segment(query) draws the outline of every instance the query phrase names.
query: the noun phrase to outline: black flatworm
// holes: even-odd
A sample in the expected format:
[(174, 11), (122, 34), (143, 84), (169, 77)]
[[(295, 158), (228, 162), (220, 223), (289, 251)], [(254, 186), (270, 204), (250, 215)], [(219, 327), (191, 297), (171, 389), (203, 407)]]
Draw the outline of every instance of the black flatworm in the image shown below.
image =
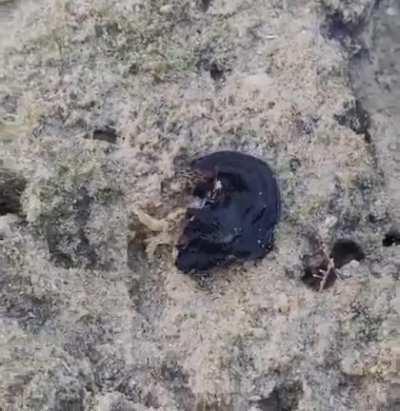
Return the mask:
[(178, 254), (175, 265), (183, 272), (202, 272), (217, 266), (237, 260), (247, 260), (263, 258), (273, 246), (274, 230), (280, 216), (280, 195), (277, 182), (269, 166), (264, 162), (252, 156), (237, 152), (221, 151), (196, 159), (191, 165), (192, 170), (200, 177), (195, 186), (193, 194), (201, 200), (198, 208), (188, 208), (186, 216), (186, 224), (178, 244)]

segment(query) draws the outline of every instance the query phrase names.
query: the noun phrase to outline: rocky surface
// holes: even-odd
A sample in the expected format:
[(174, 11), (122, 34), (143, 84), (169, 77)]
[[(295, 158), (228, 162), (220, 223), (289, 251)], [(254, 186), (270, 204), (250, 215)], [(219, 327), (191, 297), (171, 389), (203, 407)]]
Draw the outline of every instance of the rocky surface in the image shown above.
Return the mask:
[[(399, 90), (399, 6), (397, 0), (320, 0), (253, 1), (231, 0), (36, 0), (0, 0), (0, 409), (5, 410), (102, 410), (235, 410), (302, 411), (400, 410), (400, 287)], [(277, 174), (282, 194), (283, 208), (274, 250), (261, 262), (240, 264), (216, 272), (208, 282), (200, 285), (174, 267), (175, 247), (188, 201), (183, 165), (196, 156), (224, 149), (242, 151), (267, 160)], [(336, 281), (323, 291), (309, 286), (304, 277), (307, 271), (324, 269), (333, 251), (340, 266)]]

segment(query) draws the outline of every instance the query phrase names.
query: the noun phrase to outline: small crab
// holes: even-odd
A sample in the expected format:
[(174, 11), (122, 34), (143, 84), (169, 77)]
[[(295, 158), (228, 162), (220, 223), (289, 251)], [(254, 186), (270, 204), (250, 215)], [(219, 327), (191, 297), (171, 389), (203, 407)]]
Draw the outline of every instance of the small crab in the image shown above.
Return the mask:
[(308, 254), (303, 257), (304, 274), (302, 280), (305, 284), (317, 291), (321, 291), (333, 285), (337, 277), (337, 272), (333, 258), (329, 256), (324, 243), (318, 238), (313, 238), (313, 241), (310, 241), (313, 249), (312, 254)]
[(308, 239), (313, 253), (304, 256), (303, 259), (304, 274), (302, 278), (303, 282), (310, 287), (318, 291), (322, 291), (327, 288), (333, 285), (337, 278), (344, 279), (343, 275), (339, 270), (351, 261), (362, 261), (365, 257), (364, 253), (359, 245), (355, 241), (348, 239), (342, 239), (336, 240), (330, 253), (329, 252), (326, 245), (316, 233), (308, 235)]

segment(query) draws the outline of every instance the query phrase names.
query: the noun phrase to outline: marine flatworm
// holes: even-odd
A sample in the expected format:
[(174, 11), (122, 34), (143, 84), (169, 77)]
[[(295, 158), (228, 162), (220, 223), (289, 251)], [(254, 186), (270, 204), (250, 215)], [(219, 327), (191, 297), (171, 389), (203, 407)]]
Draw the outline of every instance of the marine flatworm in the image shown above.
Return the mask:
[(273, 246), (274, 230), (280, 216), (280, 195), (277, 182), (269, 166), (264, 162), (252, 156), (237, 152), (221, 151), (200, 158), (192, 162), (191, 168), (200, 177), (196, 182), (193, 194), (200, 200), (198, 208), (188, 208), (186, 215), (186, 224), (178, 244), (178, 254), (175, 265), (183, 272), (203, 272), (216, 266), (229, 263), (236, 260), (247, 260), (263, 258)]

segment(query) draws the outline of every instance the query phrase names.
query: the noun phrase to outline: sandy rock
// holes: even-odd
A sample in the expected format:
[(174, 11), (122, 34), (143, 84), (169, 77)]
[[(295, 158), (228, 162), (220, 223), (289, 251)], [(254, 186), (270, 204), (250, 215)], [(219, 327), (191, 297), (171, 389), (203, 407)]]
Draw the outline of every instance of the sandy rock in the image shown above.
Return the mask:
[[(48, 410), (234, 410), (299, 410), (348, 411), (356, 409), (393, 411), (399, 408), (399, 245), (392, 227), (398, 227), (400, 217), (399, 84), (399, 8), (396, 0), (252, 1), (225, 0), (111, 1), (23, 1), (0, 1), (0, 250), (0, 406), (9, 411)], [(218, 269), (204, 282), (178, 272), (173, 262), (185, 209), (190, 203), (184, 166), (197, 156), (224, 149), (242, 151), (266, 160), (277, 174), (284, 206), (274, 249), (264, 260)], [(304, 256), (310, 252), (310, 236), (318, 239), (327, 259), (338, 240), (353, 240), (366, 258), (342, 266), (343, 276), (320, 293), (304, 284)], [(343, 247), (341, 258), (345, 260), (352, 252)]]

